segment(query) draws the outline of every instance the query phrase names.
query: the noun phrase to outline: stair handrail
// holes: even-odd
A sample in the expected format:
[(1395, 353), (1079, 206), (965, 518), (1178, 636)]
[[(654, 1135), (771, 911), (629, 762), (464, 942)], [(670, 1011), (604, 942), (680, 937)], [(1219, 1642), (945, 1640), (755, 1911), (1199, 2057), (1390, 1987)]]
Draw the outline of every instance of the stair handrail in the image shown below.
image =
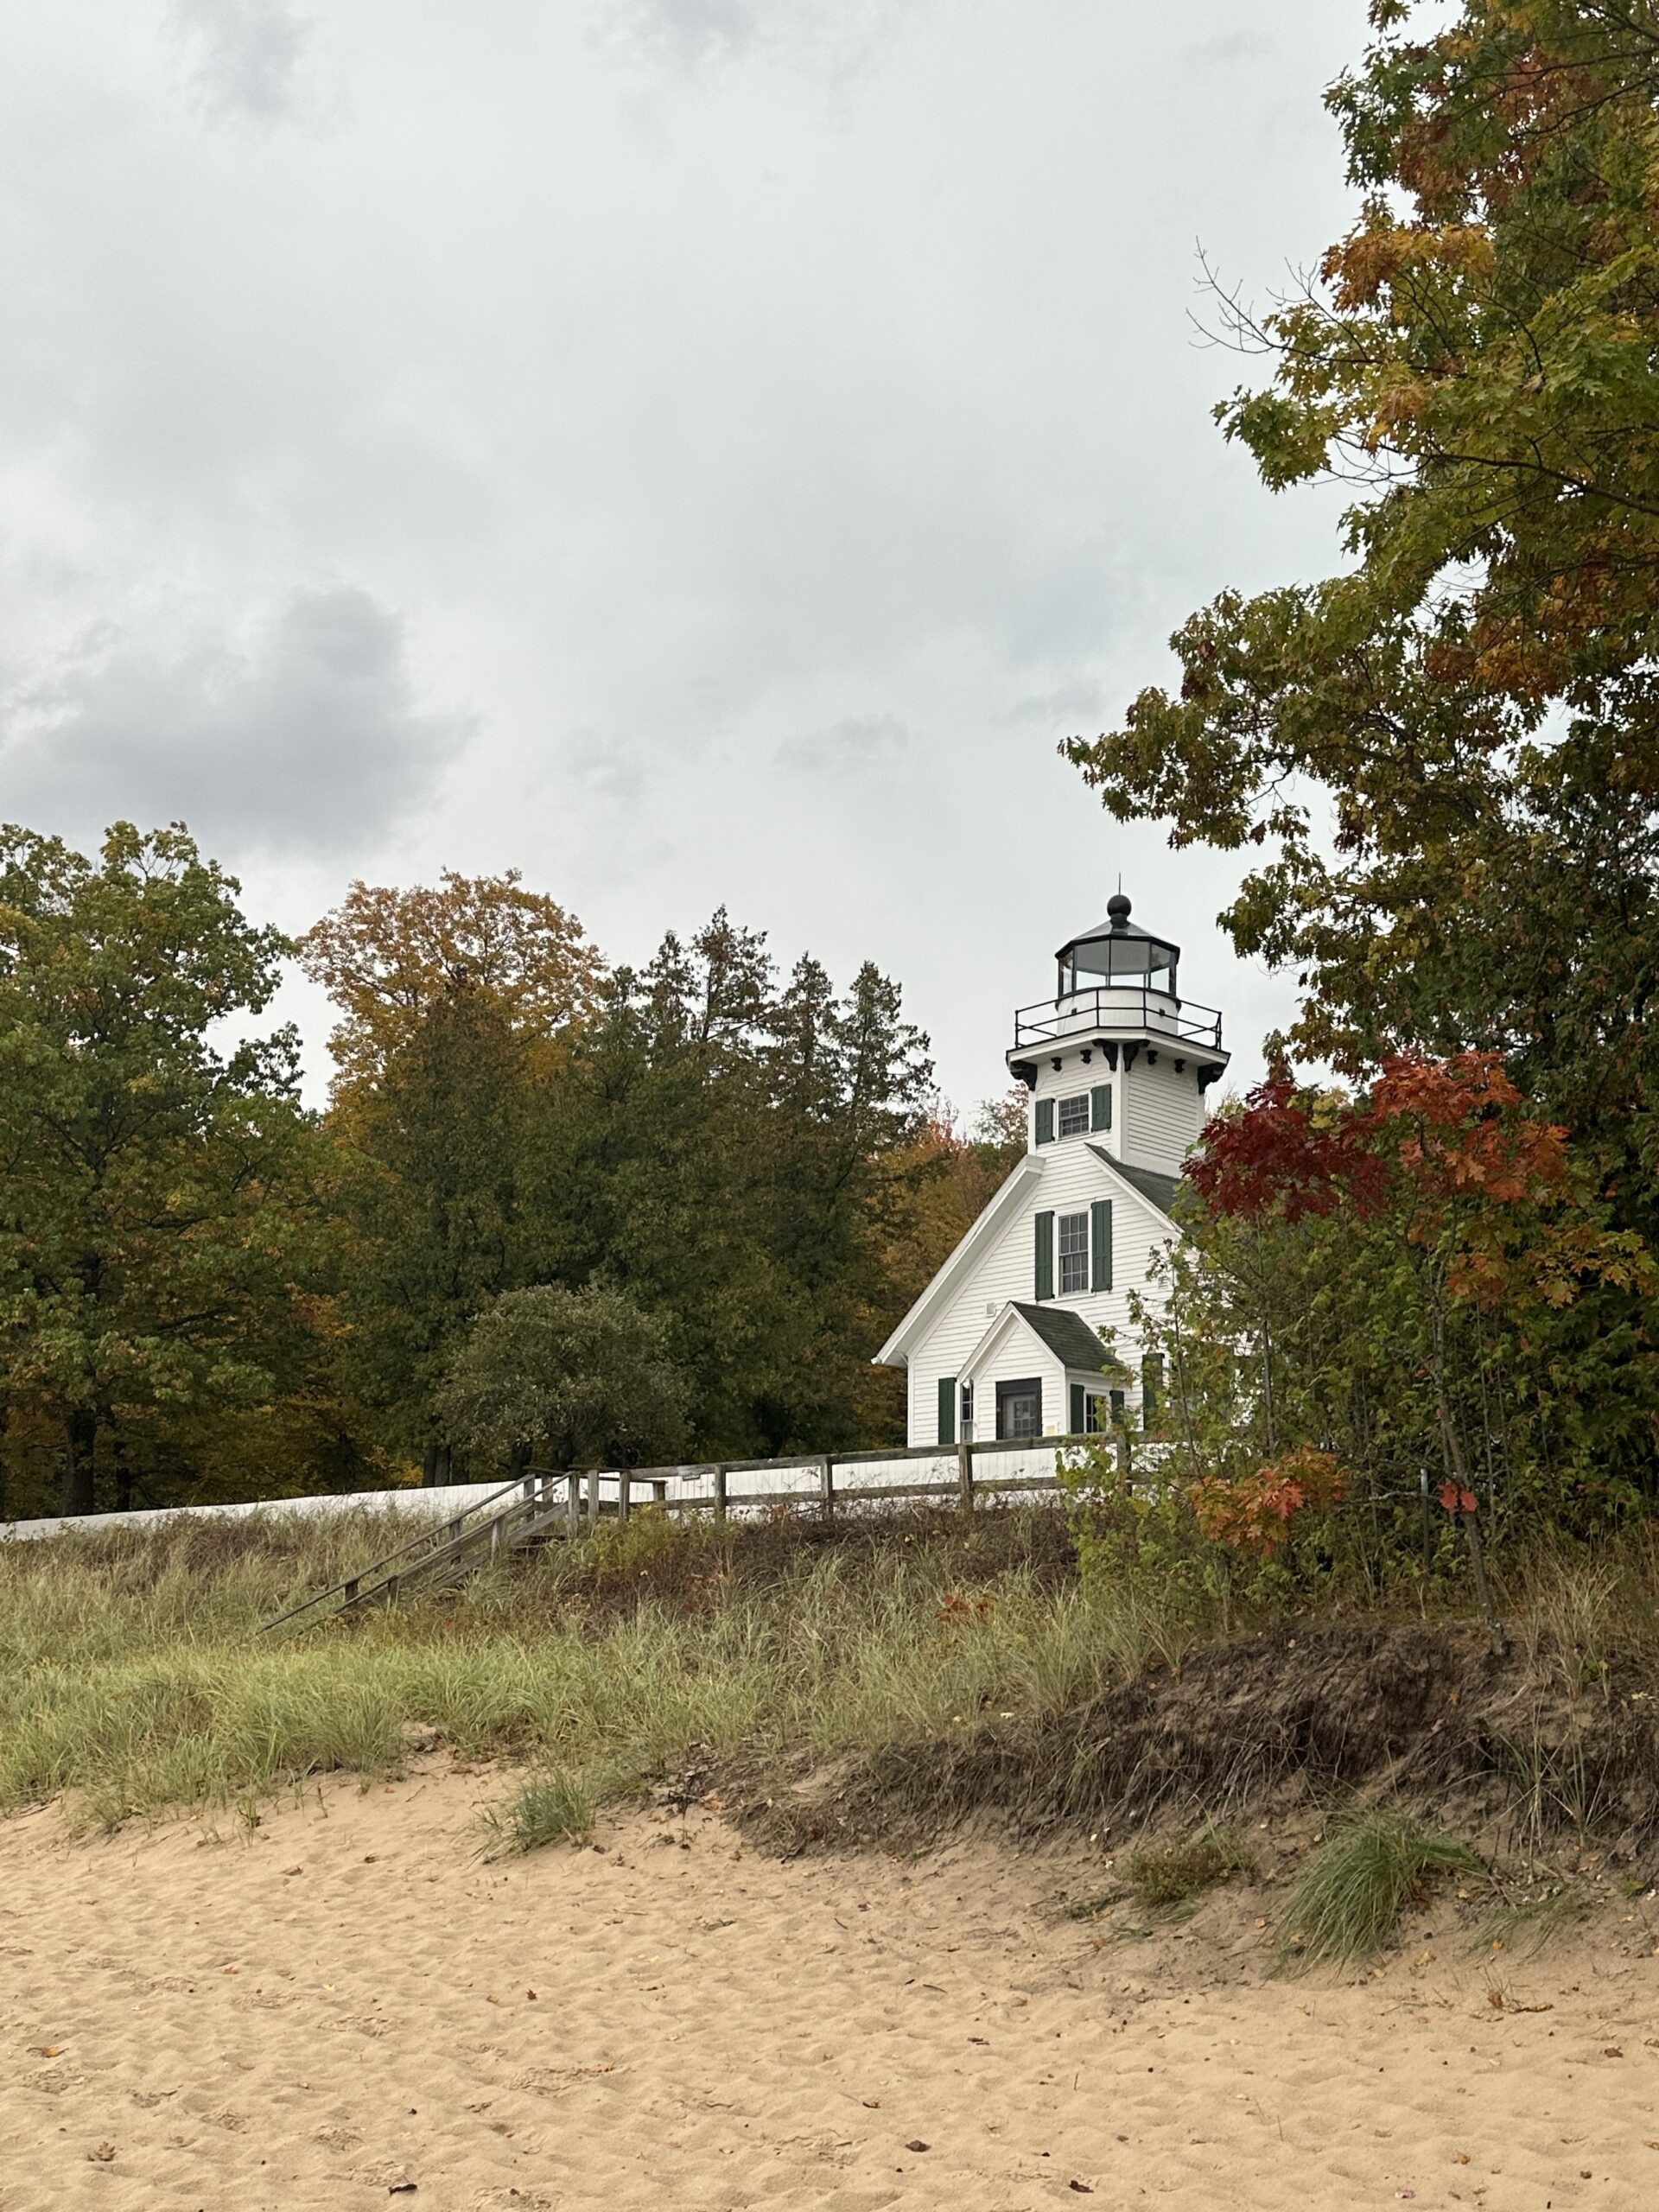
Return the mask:
[[(262, 1624), (260, 1633), (268, 1633), (332, 1599), (344, 1600), (385, 1568), (424, 1547), (438, 1548), (439, 1541), (454, 1541), (461, 1533), (460, 1524), (492, 1506), (499, 1509), (495, 1517), (508, 1510), (503, 1502), (514, 1493), (521, 1493), (529, 1504), (531, 1487), (558, 1476), (560, 1471), (532, 1467), (495, 1491), (419, 1532), (406, 1542), (325, 1590), (315, 1593)], [(417, 1499), (422, 1494), (417, 1491), (411, 1495)]]

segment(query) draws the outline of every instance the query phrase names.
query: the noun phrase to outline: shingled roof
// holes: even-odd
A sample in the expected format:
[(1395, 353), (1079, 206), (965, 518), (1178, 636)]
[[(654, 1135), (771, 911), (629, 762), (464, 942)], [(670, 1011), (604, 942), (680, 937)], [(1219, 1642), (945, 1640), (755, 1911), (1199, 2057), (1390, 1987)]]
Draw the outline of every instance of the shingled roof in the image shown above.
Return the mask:
[(1063, 1306), (1014, 1302), (1014, 1308), (1055, 1356), (1068, 1368), (1096, 1373), (1106, 1365), (1109, 1356), (1104, 1343), (1077, 1313)]
[(1102, 1146), (1091, 1144), (1089, 1149), (1166, 1215), (1172, 1215), (1174, 1198), (1179, 1186), (1179, 1179), (1159, 1172), (1129, 1165), (1112, 1154)]

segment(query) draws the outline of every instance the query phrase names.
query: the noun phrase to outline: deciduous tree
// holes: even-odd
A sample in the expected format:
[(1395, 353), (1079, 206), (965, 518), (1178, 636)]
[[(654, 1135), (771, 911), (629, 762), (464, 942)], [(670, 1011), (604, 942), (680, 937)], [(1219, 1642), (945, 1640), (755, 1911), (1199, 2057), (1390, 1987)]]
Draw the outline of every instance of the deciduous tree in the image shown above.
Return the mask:
[(100, 1459), (112, 1457), (119, 1486), (134, 1430), (256, 1405), (271, 1395), (301, 1338), (316, 1231), (313, 1136), (296, 1099), (296, 1042), (289, 1030), (230, 1042), (234, 1028), (264, 1009), (275, 987), (283, 939), (242, 916), (235, 885), (178, 826), (147, 834), (118, 823), (95, 866), (57, 841), (12, 826), (0, 831), (0, 1355), (10, 1406), (60, 1424), (65, 1444), (63, 1510), (90, 1511)]

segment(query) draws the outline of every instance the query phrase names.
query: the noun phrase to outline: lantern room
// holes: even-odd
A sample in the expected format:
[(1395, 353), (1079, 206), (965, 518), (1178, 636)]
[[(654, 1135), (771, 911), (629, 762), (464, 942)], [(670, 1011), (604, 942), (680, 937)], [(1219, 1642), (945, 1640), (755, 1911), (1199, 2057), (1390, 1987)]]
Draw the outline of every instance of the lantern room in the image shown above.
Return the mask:
[(1097, 990), (1147, 992), (1176, 1001), (1179, 948), (1131, 923), (1131, 900), (1120, 892), (1109, 900), (1106, 922), (1069, 941), (1058, 953), (1058, 999), (1063, 1001)]

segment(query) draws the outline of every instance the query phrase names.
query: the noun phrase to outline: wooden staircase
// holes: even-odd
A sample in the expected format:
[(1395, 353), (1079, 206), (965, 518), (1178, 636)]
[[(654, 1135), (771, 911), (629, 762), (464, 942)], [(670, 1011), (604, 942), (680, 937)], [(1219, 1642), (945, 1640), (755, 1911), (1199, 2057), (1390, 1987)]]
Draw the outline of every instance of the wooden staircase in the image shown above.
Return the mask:
[[(423, 1529), (409, 1541), (335, 1586), (316, 1593), (261, 1625), (261, 1635), (300, 1631), (333, 1617), (379, 1605), (391, 1605), (416, 1590), (456, 1583), (512, 1553), (553, 1538), (580, 1535), (582, 1520), (582, 1484), (587, 1482), (589, 1526), (597, 1522), (605, 1507), (600, 1487), (604, 1477), (531, 1469), (525, 1475), (476, 1501), (461, 1512)], [(620, 1484), (610, 1510), (626, 1516), (626, 1490), (635, 1484)], [(652, 1485), (660, 1497), (664, 1484)]]

